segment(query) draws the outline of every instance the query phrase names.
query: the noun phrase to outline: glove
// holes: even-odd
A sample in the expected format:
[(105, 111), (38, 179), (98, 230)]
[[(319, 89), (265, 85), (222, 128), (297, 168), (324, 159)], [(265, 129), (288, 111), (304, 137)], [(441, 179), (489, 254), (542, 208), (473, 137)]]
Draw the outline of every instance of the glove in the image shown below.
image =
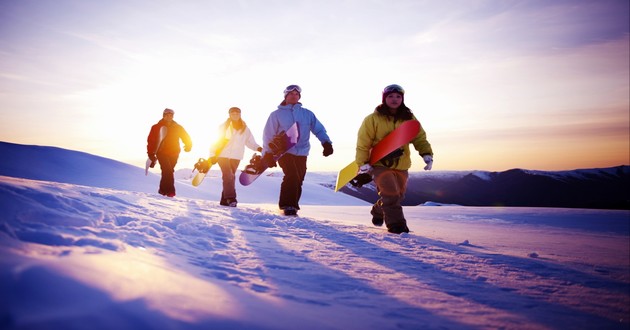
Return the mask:
[(424, 170), (430, 170), (432, 169), (433, 159), (432, 155), (427, 154), (427, 155), (422, 156), (423, 159), (426, 164), (426, 165), (424, 168)]
[(258, 152), (262, 152), (263, 151), (262, 147), (259, 147), (255, 150)]
[(358, 172), (356, 173), (359, 174), (371, 174), (373, 168), (372, 167), (370, 164), (365, 164), (360, 167)]
[(363, 164), (359, 169), (356, 176), (350, 181), (350, 184), (358, 188), (360, 188), (364, 185), (372, 181), (372, 177), (371, 173), (373, 168), (372, 167), (372, 166), (368, 164)]
[(277, 165), (272, 153), (265, 153), (262, 158), (262, 162), (263, 166), (270, 168), (272, 167), (276, 167)]
[(156, 154), (150, 153), (148, 153), (148, 158), (153, 162), (154, 162), (158, 159), (157, 158)]
[(189, 145), (185, 146), (184, 151), (186, 152), (190, 152), (192, 148), (192, 146), (187, 146)]
[(332, 154), (333, 154), (333, 148), (331, 143), (329, 142), (326, 142), (322, 143), (323, 148), (324, 148), (323, 152), (323, 156), (327, 157)]
[(211, 163), (210, 165), (209, 161), (202, 158), (201, 157), (195, 165), (194, 164), (194, 169), (195, 169), (200, 173), (206, 173), (209, 171)]

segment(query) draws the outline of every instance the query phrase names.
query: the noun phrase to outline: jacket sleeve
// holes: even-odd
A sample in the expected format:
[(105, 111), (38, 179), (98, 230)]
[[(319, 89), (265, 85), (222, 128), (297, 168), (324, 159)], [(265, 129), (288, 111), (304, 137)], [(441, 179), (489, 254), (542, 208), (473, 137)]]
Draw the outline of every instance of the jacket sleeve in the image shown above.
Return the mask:
[(261, 147), (255, 140), (254, 136), (253, 135), (248, 127), (246, 127), (245, 136), (246, 134), (245, 145), (250, 149), (256, 151)]
[[(420, 155), (424, 155), (428, 154), (433, 155), (432, 147), (431, 146), (427, 139), (427, 137), (426, 133), (424, 129), (421, 124), (420, 130), (418, 134), (411, 142), (414, 147), (419, 153)], [(416, 120), (418, 119), (414, 117), (415, 121)]]
[(185, 146), (188, 150), (192, 149), (192, 141), (189, 135), (185, 129), (181, 126), (180, 137)]
[(263, 132), (263, 153), (271, 152), (268, 146), (269, 143), (278, 132), (279, 127), (279, 123), (276, 117), (275, 112), (272, 112), (268, 118), (265, 126)]
[(211, 158), (215, 156), (220, 156), (217, 153), (218, 149), (222, 148), (222, 147), (224, 143), (226, 133), (226, 129), (225, 124), (220, 124), (217, 129), (218, 133), (214, 143), (210, 146), (209, 150), (209, 154), (208, 158)]
[(147, 154), (155, 154), (156, 152), (159, 127), (158, 125), (153, 125), (150, 130), (150, 132), (147, 138)]
[(329, 142), (332, 143), (332, 142), (327, 134), (326, 130), (322, 123), (318, 120), (314, 114), (315, 113), (311, 113), (312, 118), (311, 123), (311, 131), (318, 139), (321, 143)]
[(359, 166), (361, 166), (369, 162), (370, 152), (374, 141), (375, 135), (375, 131), (374, 122), (372, 116), (367, 116), (363, 121), (359, 129), (357, 136), (356, 152), (355, 161)]

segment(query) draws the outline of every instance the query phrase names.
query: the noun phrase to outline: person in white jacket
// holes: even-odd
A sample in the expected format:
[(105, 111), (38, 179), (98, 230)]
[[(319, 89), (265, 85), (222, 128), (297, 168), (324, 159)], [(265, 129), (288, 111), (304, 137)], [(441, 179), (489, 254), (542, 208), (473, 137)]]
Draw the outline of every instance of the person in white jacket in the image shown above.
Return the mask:
[(210, 149), (209, 161), (213, 163), (218, 163), (222, 173), (222, 179), (223, 187), (220, 203), (219, 205), (237, 207), (237, 202), (235, 185), (236, 171), (244, 154), (245, 146), (252, 150), (261, 152), (262, 148), (255, 140), (253, 135), (245, 123), (241, 118), (241, 109), (237, 107), (231, 107), (228, 112), (230, 117), (219, 127), (220, 133), (219, 139)]

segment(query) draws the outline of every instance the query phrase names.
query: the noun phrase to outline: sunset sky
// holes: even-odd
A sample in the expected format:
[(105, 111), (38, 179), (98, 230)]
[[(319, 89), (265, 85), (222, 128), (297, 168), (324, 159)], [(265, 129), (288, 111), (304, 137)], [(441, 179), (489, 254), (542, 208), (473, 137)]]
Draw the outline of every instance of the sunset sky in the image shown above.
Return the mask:
[[(284, 86), (298, 83), (303, 89), (301, 103), (316, 114), (332, 138), (335, 154), (324, 159), (321, 146), (313, 135), (308, 167), (312, 171), (336, 171), (354, 159), (356, 134), (362, 120), (381, 102), (381, 90), (394, 82), (406, 88), (405, 102), (421, 121), (435, 152), (434, 170), (484, 170), (499, 171), (515, 168), (554, 170), (616, 166), (630, 163), (630, 35), (629, 0), (560, 1), (450, 0), (251, 1), (170, 1), (0, 0), (0, 141), (53, 146), (83, 151), (143, 167), (146, 156), (146, 137), (166, 106), (175, 110), (175, 120), (190, 132), (194, 145), (192, 152), (182, 153), (178, 167), (192, 167), (197, 158), (207, 157), (209, 146), (215, 141), (217, 126), (228, 117), (227, 109), (237, 105), (260, 144), (267, 115), (282, 101)], [(421, 158), (415, 155), (412, 171), (422, 171)], [(247, 150), (242, 165), (254, 153)]]

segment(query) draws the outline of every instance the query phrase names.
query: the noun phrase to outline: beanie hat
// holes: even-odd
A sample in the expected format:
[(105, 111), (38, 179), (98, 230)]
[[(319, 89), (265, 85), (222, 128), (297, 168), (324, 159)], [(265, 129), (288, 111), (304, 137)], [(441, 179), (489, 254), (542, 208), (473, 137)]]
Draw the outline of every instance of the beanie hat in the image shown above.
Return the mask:
[(385, 104), (385, 100), (387, 96), (393, 93), (396, 93), (401, 95), (403, 99), (402, 100), (403, 105), (404, 103), (404, 95), (405, 91), (404, 90), (401, 86), (396, 84), (392, 84), (385, 87), (382, 93), (382, 103)]
[(237, 107), (231, 107), (228, 112), (229, 113), (235, 112), (240, 113), (241, 113), (241, 109)]
[(163, 115), (168, 114), (173, 114), (174, 116), (174, 110), (173, 110), (169, 108), (165, 108), (163, 112)]
[(284, 95), (285, 99), (286, 97), (289, 93), (293, 91), (297, 91), (301, 98), (301, 94), (302, 90), (299, 85), (290, 85), (286, 87), (284, 91)]

